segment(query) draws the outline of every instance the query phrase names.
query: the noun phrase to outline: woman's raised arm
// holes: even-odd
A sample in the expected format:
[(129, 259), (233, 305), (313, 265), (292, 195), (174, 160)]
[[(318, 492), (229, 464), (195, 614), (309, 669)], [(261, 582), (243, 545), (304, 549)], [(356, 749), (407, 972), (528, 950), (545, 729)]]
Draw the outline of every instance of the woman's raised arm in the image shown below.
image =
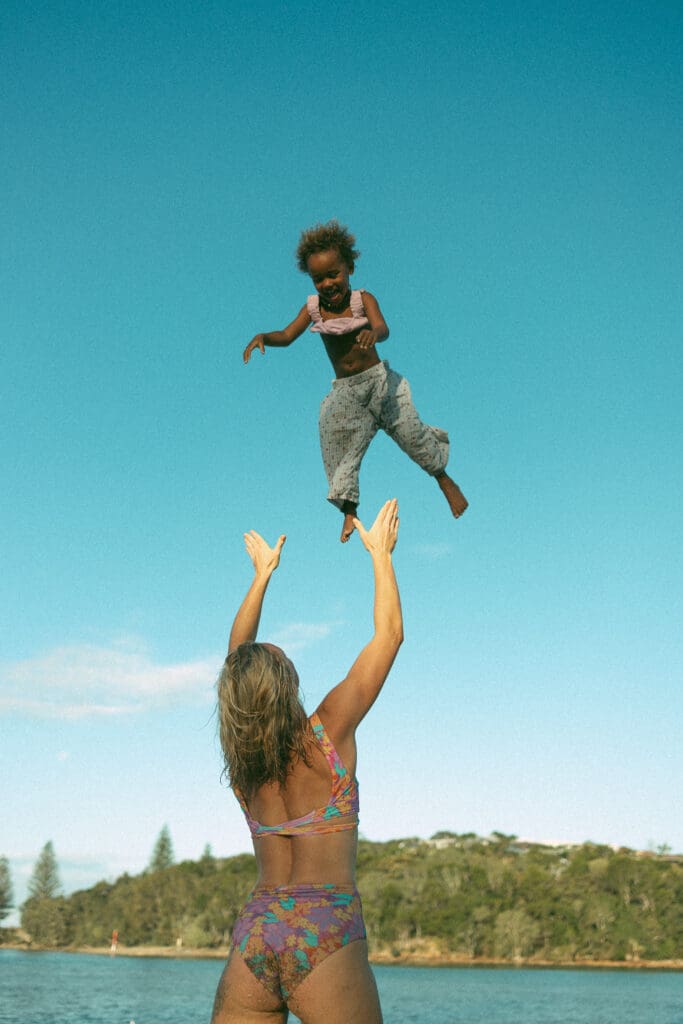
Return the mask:
[(253, 643), (256, 639), (263, 601), (271, 576), (279, 564), (281, 551), (286, 539), (285, 535), (280, 536), (272, 549), (256, 531), (252, 530), (244, 535), (246, 549), (253, 563), (255, 572), (253, 580), (237, 613), (230, 634), (228, 653), (242, 643)]
[(391, 556), (397, 540), (399, 522), (397, 501), (393, 499), (383, 506), (370, 530), (366, 530), (357, 518), (354, 523), (361, 539), (372, 559), (375, 585), (374, 606), (374, 635), (358, 656), (346, 677), (324, 699), (318, 709), (327, 720), (334, 723), (334, 733), (341, 739), (351, 737), (357, 726), (375, 701), (387, 677), (403, 639), (403, 623), (400, 599)]

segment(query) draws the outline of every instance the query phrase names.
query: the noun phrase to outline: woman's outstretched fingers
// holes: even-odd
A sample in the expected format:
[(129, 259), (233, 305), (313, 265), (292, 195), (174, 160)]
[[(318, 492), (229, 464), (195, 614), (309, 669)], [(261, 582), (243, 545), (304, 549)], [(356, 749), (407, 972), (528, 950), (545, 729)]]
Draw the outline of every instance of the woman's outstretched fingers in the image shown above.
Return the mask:
[(280, 535), (272, 549), (260, 534), (254, 530), (244, 534), (245, 546), (257, 572), (262, 571), (272, 572), (279, 564), (281, 551), (286, 539), (286, 535)]
[(359, 519), (354, 519), (354, 524), (357, 528), (362, 541), (367, 550), (371, 552), (387, 551), (391, 553), (396, 543), (399, 523), (398, 514), (398, 504), (396, 499), (391, 499), (385, 503), (379, 511), (375, 520), (369, 531), (365, 529)]

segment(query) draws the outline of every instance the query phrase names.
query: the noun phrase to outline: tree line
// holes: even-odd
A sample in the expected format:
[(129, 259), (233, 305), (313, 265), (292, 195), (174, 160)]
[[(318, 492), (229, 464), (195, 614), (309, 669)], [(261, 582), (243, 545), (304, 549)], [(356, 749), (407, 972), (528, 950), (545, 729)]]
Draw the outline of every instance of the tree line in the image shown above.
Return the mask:
[[(28, 885), (28, 898), (21, 908), (21, 927), (42, 945), (53, 946), (61, 944), (64, 936), (64, 913), (59, 901), (62, 895), (62, 889), (58, 868), (58, 864), (52, 841), (48, 841), (41, 850)], [(156, 841), (147, 870), (153, 873), (169, 867), (174, 863), (173, 846), (168, 826), (164, 825)], [(2, 855), (0, 859), (0, 922), (6, 918), (14, 907), (14, 895), (8, 859)]]
[[(666, 847), (646, 854), (587, 843), (560, 848), (519, 842), (515, 837), (496, 833), (486, 839), (470, 834), (440, 833), (428, 841), (408, 839), (379, 843), (359, 841), (358, 882), (363, 902), (371, 952), (400, 956), (429, 949), (435, 956), (564, 962), (591, 960), (683, 960), (683, 857), (670, 856)], [(37, 864), (21, 918), (23, 928), (34, 944), (49, 947), (107, 946), (116, 928), (121, 945), (177, 945), (207, 949), (228, 946), (233, 923), (255, 880), (255, 862), (252, 855), (216, 859), (208, 846), (199, 860), (174, 864), (171, 837), (166, 826), (157, 840), (147, 869), (139, 876), (124, 875), (115, 882), (103, 882), (67, 897), (60, 894), (53, 844), (46, 844)], [(0, 906), (3, 874), (0, 868)]]

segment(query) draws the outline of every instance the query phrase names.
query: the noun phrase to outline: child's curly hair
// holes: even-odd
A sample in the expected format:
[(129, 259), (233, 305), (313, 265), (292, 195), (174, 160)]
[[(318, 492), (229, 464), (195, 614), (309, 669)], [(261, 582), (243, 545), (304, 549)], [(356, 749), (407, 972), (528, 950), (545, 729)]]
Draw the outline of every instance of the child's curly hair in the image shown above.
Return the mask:
[(350, 266), (360, 257), (360, 251), (355, 248), (355, 238), (344, 225), (334, 219), (324, 224), (318, 224), (302, 232), (296, 252), (296, 256), (299, 269), (304, 273), (308, 272), (307, 261), (311, 254), (336, 249), (344, 261)]

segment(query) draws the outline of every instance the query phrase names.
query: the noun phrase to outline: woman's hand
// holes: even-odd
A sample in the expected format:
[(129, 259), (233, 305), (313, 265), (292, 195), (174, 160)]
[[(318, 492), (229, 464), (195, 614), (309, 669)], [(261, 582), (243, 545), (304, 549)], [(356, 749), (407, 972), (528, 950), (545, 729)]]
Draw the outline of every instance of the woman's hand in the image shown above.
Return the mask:
[(372, 556), (384, 553), (390, 555), (396, 544), (398, 533), (399, 520), (398, 515), (398, 504), (396, 499), (391, 499), (381, 508), (370, 530), (366, 531), (361, 522), (355, 517), (354, 524), (365, 547)]
[(280, 536), (272, 549), (256, 531), (252, 530), (244, 534), (245, 546), (254, 566), (255, 575), (235, 617), (231, 631), (228, 650), (232, 651), (242, 643), (253, 643), (256, 639), (264, 597), (272, 574), (279, 564), (281, 551), (286, 539), (285, 535)]
[(275, 545), (271, 548), (267, 543), (254, 529), (244, 534), (245, 546), (254, 566), (255, 574), (270, 576), (279, 565), (281, 551), (286, 539), (285, 534), (279, 537)]

